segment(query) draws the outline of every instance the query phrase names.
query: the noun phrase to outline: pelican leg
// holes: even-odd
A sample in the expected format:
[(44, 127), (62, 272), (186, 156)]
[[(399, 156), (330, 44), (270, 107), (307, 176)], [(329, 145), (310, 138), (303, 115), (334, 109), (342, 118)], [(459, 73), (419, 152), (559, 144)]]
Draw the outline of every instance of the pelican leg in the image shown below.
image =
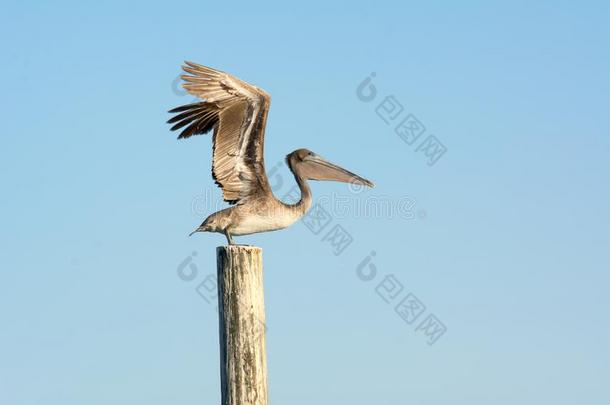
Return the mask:
[(228, 231), (229, 230), (225, 230), (225, 235), (227, 239), (229, 245), (235, 245), (234, 240), (233, 241), (232, 237)]

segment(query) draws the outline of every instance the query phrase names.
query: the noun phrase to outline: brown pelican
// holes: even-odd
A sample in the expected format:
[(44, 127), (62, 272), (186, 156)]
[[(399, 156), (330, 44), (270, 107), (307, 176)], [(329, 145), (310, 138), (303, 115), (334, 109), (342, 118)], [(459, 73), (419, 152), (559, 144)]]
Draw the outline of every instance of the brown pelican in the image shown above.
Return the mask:
[(210, 215), (194, 232), (213, 232), (224, 233), (230, 245), (234, 243), (231, 235), (244, 235), (286, 228), (303, 216), (311, 206), (312, 198), (307, 180), (328, 180), (352, 183), (374, 187), (371, 182), (323, 159), (318, 155), (306, 149), (298, 149), (286, 156), (287, 165), (293, 174), (300, 189), (301, 199), (295, 204), (286, 204), (274, 197), (266, 175), (263, 152), (265, 128), (271, 97), (263, 90), (226, 73), (191, 62), (185, 62), (183, 69), (187, 74), (180, 76), (184, 81), (183, 88), (203, 101), (177, 107), (168, 112), (177, 114), (167, 122), (174, 125), (171, 130), (183, 129), (178, 139), (206, 133), (213, 129), (213, 153), (212, 176), (222, 190), (224, 199), (233, 206)]

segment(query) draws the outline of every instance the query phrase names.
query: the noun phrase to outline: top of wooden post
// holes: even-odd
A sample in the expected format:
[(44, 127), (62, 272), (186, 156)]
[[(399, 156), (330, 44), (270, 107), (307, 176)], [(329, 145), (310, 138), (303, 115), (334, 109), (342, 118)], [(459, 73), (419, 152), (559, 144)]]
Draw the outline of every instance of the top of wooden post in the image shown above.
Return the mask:
[(219, 246), (216, 248), (217, 252), (224, 251), (237, 253), (235, 252), (240, 252), (260, 253), (262, 252), (262, 248), (256, 246), (246, 245), (227, 245), (223, 246)]

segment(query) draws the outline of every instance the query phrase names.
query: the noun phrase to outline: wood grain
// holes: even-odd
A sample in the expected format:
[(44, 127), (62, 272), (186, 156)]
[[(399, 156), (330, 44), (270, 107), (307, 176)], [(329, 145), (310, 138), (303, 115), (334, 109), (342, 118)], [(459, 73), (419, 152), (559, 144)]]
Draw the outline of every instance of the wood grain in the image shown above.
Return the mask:
[(217, 247), (217, 258), (220, 340), (222, 405), (268, 405), (265, 337), (265, 320), (263, 282), (262, 249), (256, 247), (232, 245)]

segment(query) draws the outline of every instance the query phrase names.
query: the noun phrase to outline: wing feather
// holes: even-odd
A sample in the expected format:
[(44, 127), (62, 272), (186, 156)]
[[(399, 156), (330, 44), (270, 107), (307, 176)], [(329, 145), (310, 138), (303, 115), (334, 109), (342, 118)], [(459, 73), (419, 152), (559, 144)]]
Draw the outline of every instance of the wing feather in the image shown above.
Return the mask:
[(178, 107), (168, 111), (175, 114), (169, 121), (172, 131), (184, 128), (178, 138), (187, 138), (193, 135), (204, 134), (214, 129), (212, 175), (216, 182), (222, 188), (224, 199), (230, 203), (239, 203), (257, 194), (271, 192), (264, 168), (264, 134), (270, 98), (266, 92), (235, 77), (220, 71), (191, 62), (185, 62), (183, 69), (187, 74), (180, 76), (184, 80), (183, 88), (193, 95), (199, 97), (202, 101)]

